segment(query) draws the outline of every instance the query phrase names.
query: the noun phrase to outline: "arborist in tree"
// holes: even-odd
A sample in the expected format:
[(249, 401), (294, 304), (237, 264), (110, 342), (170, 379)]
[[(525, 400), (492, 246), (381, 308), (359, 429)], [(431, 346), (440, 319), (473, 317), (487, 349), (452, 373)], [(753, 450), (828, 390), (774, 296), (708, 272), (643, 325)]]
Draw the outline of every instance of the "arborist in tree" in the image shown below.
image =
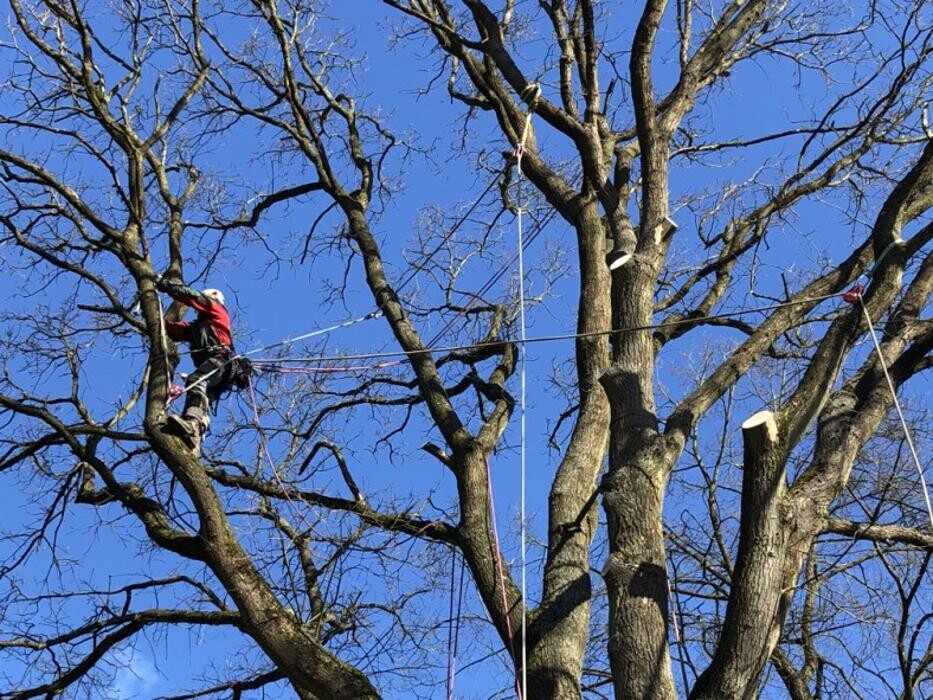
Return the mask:
[(230, 318), (224, 303), (224, 295), (218, 289), (205, 289), (199, 292), (179, 282), (166, 280), (159, 276), (156, 280), (157, 288), (179, 302), (193, 308), (197, 313), (197, 318), (192, 322), (180, 321), (166, 323), (166, 333), (174, 342), (185, 342), (189, 344), (192, 359), (196, 367), (195, 371), (187, 376), (185, 383), (186, 400), (182, 416), (169, 415), (163, 426), (163, 431), (181, 437), (195, 453), (199, 452), (201, 439), (210, 424), (210, 407), (229, 386), (231, 381), (230, 362), (234, 355)]

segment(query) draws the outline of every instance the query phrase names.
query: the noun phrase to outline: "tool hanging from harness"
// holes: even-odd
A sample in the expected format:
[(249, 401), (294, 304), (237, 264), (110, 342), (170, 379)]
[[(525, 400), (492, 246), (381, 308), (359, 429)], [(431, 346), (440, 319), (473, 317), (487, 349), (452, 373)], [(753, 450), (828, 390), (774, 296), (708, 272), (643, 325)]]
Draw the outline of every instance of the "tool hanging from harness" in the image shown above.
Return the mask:
[[(231, 349), (234, 356), (227, 363), (224, 369), (224, 376), (219, 388), (219, 395), (225, 395), (232, 391), (239, 391), (248, 388), (253, 370), (252, 362), (248, 358), (236, 355), (235, 350)], [(214, 409), (216, 415), (216, 401), (214, 401)]]
[[(220, 376), (219, 380), (215, 383), (208, 395), (211, 413), (216, 416), (220, 400), (232, 392), (238, 392), (248, 388), (250, 384), (250, 378), (254, 371), (253, 364), (248, 358), (237, 355), (234, 346), (214, 345), (203, 349), (202, 352), (207, 353), (213, 353), (214, 358), (218, 355), (223, 357), (223, 365), (217, 370)], [(212, 356), (205, 354), (205, 358)]]
[(220, 359), (223, 364), (219, 371), (221, 378), (208, 394), (211, 411), (215, 416), (220, 399), (233, 391), (238, 391), (247, 388), (253, 369), (250, 360), (237, 354), (235, 347), (231, 344), (224, 344), (218, 337), (213, 324), (206, 318), (200, 318), (190, 325), (191, 335), (190, 342), (192, 359), (197, 367), (211, 359)]

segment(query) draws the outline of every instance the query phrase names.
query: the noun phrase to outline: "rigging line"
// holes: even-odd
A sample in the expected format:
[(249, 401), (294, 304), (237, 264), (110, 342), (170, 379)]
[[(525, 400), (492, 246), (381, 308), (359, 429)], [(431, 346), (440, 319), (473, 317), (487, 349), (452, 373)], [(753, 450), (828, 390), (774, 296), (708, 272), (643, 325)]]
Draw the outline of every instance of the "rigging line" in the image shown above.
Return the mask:
[(697, 324), (749, 314), (775, 310), (787, 307), (815, 303), (842, 296), (843, 291), (830, 294), (817, 296), (769, 305), (711, 315), (693, 317), (655, 324), (646, 324), (599, 331), (595, 331), (527, 337), (524, 341), (513, 339), (444, 346), (430, 346), (417, 350), (403, 350), (327, 356), (313, 356), (270, 358), (256, 358), (254, 364), (267, 365), (295, 362), (333, 362), (365, 360), (393, 357), (405, 357), (417, 354), (447, 352), (470, 349), (474, 350), (503, 345), (507, 343), (522, 343), (526, 344), (594, 337), (623, 333), (672, 328), (687, 324)]
[(259, 435), (263, 453), (269, 465), (275, 480), (294, 514), (302, 527), (311, 532), (315, 532), (315, 529), (298, 509), (297, 505), (291, 496), (289, 487), (284, 484), (280, 476), (276, 465), (271, 455), (264, 429), (262, 428), (252, 382), (249, 376), (247, 382), (249, 399), (252, 411), (254, 423)]
[[(346, 320), (327, 327), (316, 329), (307, 333), (264, 346), (253, 349), (229, 358), (219, 367), (203, 377), (190, 387), (184, 387), (181, 394), (185, 393), (195, 386), (206, 381), (209, 377), (221, 370), (233, 360), (291, 344), (314, 337), (326, 334), (339, 329), (351, 326), (364, 321), (379, 318), (382, 314), (381, 310), (376, 309), (363, 316)], [(442, 241), (428, 257), (429, 259), (435, 255), (468, 218), (498, 181), (498, 174), (458, 221)], [(396, 290), (399, 294), (417, 274), (417, 269), (399, 284)]]
[(522, 249), (523, 239), (521, 202), (519, 202), (517, 217), (518, 269), (520, 322), (520, 340), (519, 351), (521, 363), (520, 368), (520, 529), (521, 555), (521, 593), (522, 597), (521, 618), (522, 648), (522, 688), (527, 690), (527, 647), (526, 640), (527, 622), (526, 567), (526, 413), (526, 327), (524, 285), (524, 265)]
[(452, 557), (451, 561), (450, 602), (448, 630), (448, 653), (447, 700), (454, 700), (453, 692), (456, 674), (456, 661), (458, 656), (460, 625), (461, 624), (465, 565), (461, 556), (460, 566), (459, 587), (457, 583), (456, 571), (457, 567), (457, 548), (452, 545), (451, 550)]
[[(451, 319), (437, 332), (428, 345), (434, 345), (453, 325), (459, 316), (466, 313), (479, 303), (479, 299), (485, 294), (499, 281), (515, 262), (517, 258), (517, 252), (513, 252), (487, 280), (481, 288), (473, 294), (471, 299), (464, 309)], [(552, 208), (542, 221), (525, 240), (524, 246), (526, 250), (550, 222), (558, 212)]]
[[(456, 619), (456, 624), (454, 636), (454, 645), (453, 656), (455, 665), (459, 654), (459, 646), (460, 632), (462, 617), (462, 612), (464, 593), (464, 582), (466, 565), (465, 560), (461, 554), (460, 561), (460, 571), (458, 587), (458, 593)], [(454, 676), (455, 678), (456, 668), (454, 665)]]
[(516, 196), (517, 246), (520, 325), (520, 341), (519, 350), (521, 363), (520, 370), (520, 541), (521, 552), (521, 690), (527, 692), (527, 632), (526, 543), (527, 537), (526, 520), (526, 340), (527, 342), (524, 286), (524, 254), (522, 184), (524, 178), (522, 164), (526, 141), (530, 130), (536, 102), (540, 94), (540, 88), (536, 83), (532, 83), (525, 89), (530, 91), (528, 112), (525, 119), (520, 142), (516, 150), (517, 187)]
[[(484, 454), (484, 461), (486, 468), (487, 486), (487, 514), (491, 521), (491, 528), (494, 539), (494, 560), (496, 575), (498, 579), (503, 614), (506, 630), (506, 638), (508, 650), (514, 663), (516, 661), (510, 613), (506, 592), (506, 577), (495, 511), (492, 481), (488, 458)], [(515, 679), (515, 684), (518, 700), (524, 700), (520, 676), (516, 672)], [(524, 601), (521, 602), (524, 607)]]
[(166, 408), (170, 404), (173, 399), (170, 391), (172, 384), (172, 371), (169, 367), (168, 352), (166, 338), (167, 331), (165, 323), (163, 310), (161, 300), (156, 293), (156, 301), (158, 306), (160, 327), (159, 329), (161, 346), (166, 373)]
[[(672, 588), (670, 576), (667, 577), (668, 596), (672, 603), (671, 618), (676, 644), (680, 647), (678, 655), (683, 685), (683, 693), (688, 695), (689, 687), (685, 666), (686, 646), (684, 638), (681, 633), (682, 623), (682, 618), (680, 611), (679, 599), (676, 592), (677, 567), (675, 563), (671, 561), (665, 548), (665, 561), (669, 563), (675, 580), (675, 586)], [(677, 620), (680, 615), (680, 622)]]
[(289, 345), (302, 340), (321, 335), (368, 320), (381, 316), (381, 311), (375, 310), (363, 316), (346, 320), (324, 328), (320, 328), (304, 334), (251, 350), (238, 355), (235, 357), (246, 357), (261, 352), (285, 345)]
[(876, 353), (893, 400), (904, 434), (919, 477), (932, 530), (933, 528), (933, 511), (922, 467), (905, 418), (892, 380), (883, 356), (881, 347), (870, 316), (860, 291), (857, 297), (866, 320)]
[(263, 351), (290, 344), (312, 337), (325, 334), (337, 329), (349, 326), (381, 315), (381, 311), (373, 311), (364, 316), (344, 321), (325, 328), (321, 328), (299, 336), (287, 339), (242, 353), (230, 356), (216, 368), (199, 379), (189, 386), (184, 386), (177, 396), (182, 395), (205, 382), (216, 373), (223, 370), (233, 361)]
[(450, 600), (448, 620), (447, 650), (448, 654), (447, 667), (446, 693), (448, 700), (453, 700), (454, 659), (453, 654), (453, 638), (455, 599), (456, 567), (456, 549), (452, 547), (451, 571), (450, 582)]

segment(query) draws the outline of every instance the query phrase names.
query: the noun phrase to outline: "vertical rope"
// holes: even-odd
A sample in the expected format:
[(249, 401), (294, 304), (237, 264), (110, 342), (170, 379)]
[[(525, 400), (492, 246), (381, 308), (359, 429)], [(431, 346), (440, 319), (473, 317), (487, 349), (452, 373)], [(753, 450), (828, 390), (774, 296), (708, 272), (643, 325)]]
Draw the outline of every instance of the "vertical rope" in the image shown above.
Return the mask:
[(448, 663), (447, 686), (447, 700), (453, 700), (453, 694), (456, 672), (456, 661), (459, 649), (459, 637), (462, 609), (465, 564), (461, 558), (460, 567), (459, 584), (456, 583), (456, 577), (457, 551), (456, 547), (452, 547), (450, 604), (448, 634)]
[(523, 241), (522, 209), (520, 201), (517, 213), (518, 265), (519, 288), (520, 328), (521, 345), (519, 350), (520, 364), (520, 527), (521, 553), (521, 592), (522, 596), (521, 625), (522, 644), (521, 651), (521, 687), (527, 689), (527, 654), (526, 633), (527, 624), (526, 563), (526, 426), (526, 332), (524, 284)]
[(933, 530), (933, 511), (922, 467), (905, 418), (899, 402), (895, 388), (884, 359), (879, 341), (875, 332), (873, 323), (863, 299), (860, 290), (857, 297), (864, 315), (876, 352), (877, 356), (893, 400), (904, 434), (919, 477), (931, 526)]
[[(672, 611), (671, 618), (675, 637), (675, 641), (679, 648), (679, 665), (681, 673), (683, 686), (683, 692), (686, 696), (689, 692), (688, 680), (685, 667), (686, 647), (685, 642), (681, 633), (681, 625), (678, 620), (680, 613), (679, 599), (677, 596), (675, 588), (671, 584), (670, 576), (667, 581), (669, 599), (672, 604)], [(670, 560), (665, 551), (665, 557), (666, 561), (670, 562), (676, 585), (677, 571), (676, 566)]]
[[(487, 503), (489, 516), (491, 520), (492, 531), (494, 536), (494, 553), (496, 572), (498, 578), (504, 618), (506, 627), (508, 649), (513, 662), (516, 658), (513, 640), (513, 633), (506, 590), (506, 583), (504, 567), (495, 511), (491, 474), (488, 459), (484, 459), (486, 468), (488, 499)], [(519, 700), (523, 700), (523, 687), (521, 675), (516, 673), (515, 678), (516, 693)], [(524, 601), (522, 603), (524, 609)]]
[(526, 340), (526, 326), (524, 284), (524, 261), (522, 182), (523, 178), (522, 161), (526, 141), (529, 131), (536, 101), (540, 93), (540, 87), (533, 83), (525, 89), (530, 91), (529, 108), (524, 124), (520, 142), (516, 151), (517, 187), (517, 244), (520, 322), (520, 337), (521, 341), (519, 353), (520, 363), (520, 530), (521, 552), (521, 595), (522, 599), (521, 618), (521, 688), (524, 692), (527, 688), (527, 632), (526, 543), (527, 539), (526, 526)]
[(272, 457), (266, 436), (261, 424), (257, 403), (251, 377), (248, 375), (248, 394), (253, 416), (253, 421), (259, 435), (262, 451), (268, 463), (274, 478), (300, 525), (309, 531), (315, 532), (314, 528), (306, 517), (301, 512), (291, 495), (289, 487), (285, 485), (281, 478), (275, 462)]
[(455, 583), (456, 561), (456, 549), (452, 548), (451, 566), (450, 573), (450, 599), (448, 623), (448, 655), (446, 688), (447, 700), (453, 700), (454, 670), (455, 659), (453, 650), (454, 646), (453, 638), (455, 603)]

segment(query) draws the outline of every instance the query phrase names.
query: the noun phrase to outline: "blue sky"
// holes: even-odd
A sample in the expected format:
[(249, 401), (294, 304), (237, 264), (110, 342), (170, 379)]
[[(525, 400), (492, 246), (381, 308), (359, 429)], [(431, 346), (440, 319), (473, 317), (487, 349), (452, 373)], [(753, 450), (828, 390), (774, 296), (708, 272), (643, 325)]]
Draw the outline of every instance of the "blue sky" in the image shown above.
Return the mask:
[[(428, 153), (396, 166), (404, 185), (375, 225), (394, 280), (404, 276), (403, 258), (413, 250), (414, 233), (429, 206), (452, 218), (470, 206), (489, 181), (489, 174), (476, 172), (470, 160), (448, 157), (460, 139), (462, 109), (445, 98), (442, 84), (426, 97), (417, 93), (433, 76), (432, 60), (413, 61), (412, 54), (429, 55), (429, 46), (391, 42), (383, 11), (377, 2), (338, 3), (331, 11), (352, 26), (358, 47), (365, 47), (369, 58), (357, 81), (370, 110), (380, 109), (397, 134), (412, 133)], [(256, 242), (231, 241), (199, 285), (222, 288), (230, 301), (241, 351), (261, 347), (372, 311), (372, 298), (364, 288), (358, 263), (349, 271), (349, 288), (339, 304), (324, 302), (327, 287), (342, 283), (344, 270), (339, 255), (320, 251), (303, 267), (264, 258)], [(231, 661), (253, 662), (249, 655), (239, 656), (240, 638), (215, 632), (181, 630), (154, 636), (138, 648), (117, 651), (109, 693), (113, 698), (152, 697), (190, 687), (193, 679)], [(403, 443), (390, 450), (375, 440), (376, 423), (361, 415), (340, 430), (356, 477), (365, 493), (396, 496), (432, 513), (429, 497), (446, 504), (451, 499), (450, 480), (437, 462), (417, 449), (433, 435), (418, 411)], [(796, 98), (799, 78), (772, 61), (738, 67), (723, 91), (710, 98), (743, 108), (718, 111), (714, 131), (750, 137), (797, 122), (827, 98), (819, 84), (804, 75), (805, 105)], [(142, 534), (122, 512), (76, 508), (63, 538), (69, 555), (86, 563), (82, 574), (95, 583), (119, 586), (133, 579), (138, 557), (147, 560), (152, 570), (168, 577), (186, 568), (171, 556), (148, 550)], [(528, 346), (528, 478), (526, 489), (532, 538), (542, 538), (548, 485), (560, 455), (545, 445), (561, 402), (549, 378), (573, 353), (569, 342)], [(755, 281), (757, 292), (778, 290), (782, 273), (793, 277), (817, 256), (841, 259), (852, 232), (831, 198), (803, 208), (769, 239), (770, 252)], [(519, 488), (517, 420), (513, 422), (492, 465), (498, 519), (505, 549), (516, 573)], [(88, 377), (100, 408), (132, 390), (143, 354), (138, 347), (115, 357), (107, 346), (88, 347)], [(488, 634), (464, 639), (457, 697), (479, 698), (509, 686), (502, 659), (479, 661), (488, 651)], [(549, 301), (529, 310), (528, 336), (573, 332), (576, 298), (574, 271), (556, 281)], [(298, 345), (292, 352), (330, 355), (393, 349), (383, 320), (370, 320), (328, 335), (325, 342)], [(543, 271), (560, 253), (571, 267), (574, 259), (567, 227), (557, 219), (526, 254), (526, 294), (533, 295), (544, 286)], [(691, 211), (678, 205), (681, 197), (703, 186), (713, 194), (723, 183), (718, 170), (683, 164), (672, 170), (673, 216), (685, 231), (698, 224)], [(259, 232), (295, 255), (307, 223), (323, 206), (314, 198), (259, 225)], [(471, 262), (466, 278), (479, 286), (515, 248), (515, 220), (505, 215), (493, 231), (499, 239), (494, 256)], [(11, 310), (56, 301), (44, 296), (44, 286), (25, 273), (0, 279), (0, 294)], [(659, 364), (665, 385), (676, 394), (687, 386), (695, 341), (675, 345)], [(2, 521), (6, 531), (34, 507), (29, 485), (0, 474), (7, 512)], [(220, 176), (225, 168), (242, 168), (237, 134), (220, 139), (212, 165)], [(474, 147), (499, 153), (505, 145), (487, 116), (473, 122)], [(731, 178), (748, 175), (760, 160), (725, 154), (721, 170)], [(429, 586), (446, 577), (443, 563), (436, 570), (405, 573), (392, 583)], [(437, 680), (444, 677), (446, 629), (435, 630)], [(228, 399), (224, 410), (246, 422), (252, 409), (242, 396)], [(316, 475), (316, 488), (341, 490), (339, 475), (331, 468)], [(446, 614), (446, 593), (426, 600), (424, 613)], [(271, 407), (276, 388), (260, 379), (260, 409)], [(542, 148), (566, 148), (542, 126), (538, 138)], [(531, 545), (529, 580), (533, 599), (539, 549)], [(706, 337), (721, 348), (736, 342), (728, 332), (712, 332)], [(29, 572), (39, 581), (48, 571), (49, 558), (42, 556)], [(437, 300), (430, 280), (422, 277), (411, 288)], [(324, 387), (337, 392), (353, 382), (333, 376)], [(484, 207), (463, 231), (475, 234), (483, 224)], [(466, 336), (461, 328), (453, 328), (440, 344), (454, 343)], [(257, 434), (249, 433), (240, 450), (255, 451)], [(504, 296), (515, 273), (513, 269), (495, 289)], [(482, 618), (476, 600), (467, 596), (467, 611)], [(440, 696), (439, 686), (419, 689), (421, 697)], [(386, 697), (409, 697), (399, 686), (387, 690)], [(522, 51), (532, 57), (541, 47), (532, 40)], [(273, 458), (281, 459), (284, 444), (273, 440)], [(672, 78), (659, 67), (659, 91)], [(0, 681), (12, 666), (0, 657)], [(673, 251), (684, 256), (695, 254), (692, 245)], [(259, 532), (243, 535), (262, 548)], [(222, 414), (216, 424), (221, 432), (231, 416)], [(423, 330), (429, 339), (439, 327), (436, 322)], [(288, 690), (268, 693), (266, 697), (291, 697)], [(263, 425), (274, 428), (274, 417), (263, 414)], [(799, 148), (799, 142), (761, 148)]]

